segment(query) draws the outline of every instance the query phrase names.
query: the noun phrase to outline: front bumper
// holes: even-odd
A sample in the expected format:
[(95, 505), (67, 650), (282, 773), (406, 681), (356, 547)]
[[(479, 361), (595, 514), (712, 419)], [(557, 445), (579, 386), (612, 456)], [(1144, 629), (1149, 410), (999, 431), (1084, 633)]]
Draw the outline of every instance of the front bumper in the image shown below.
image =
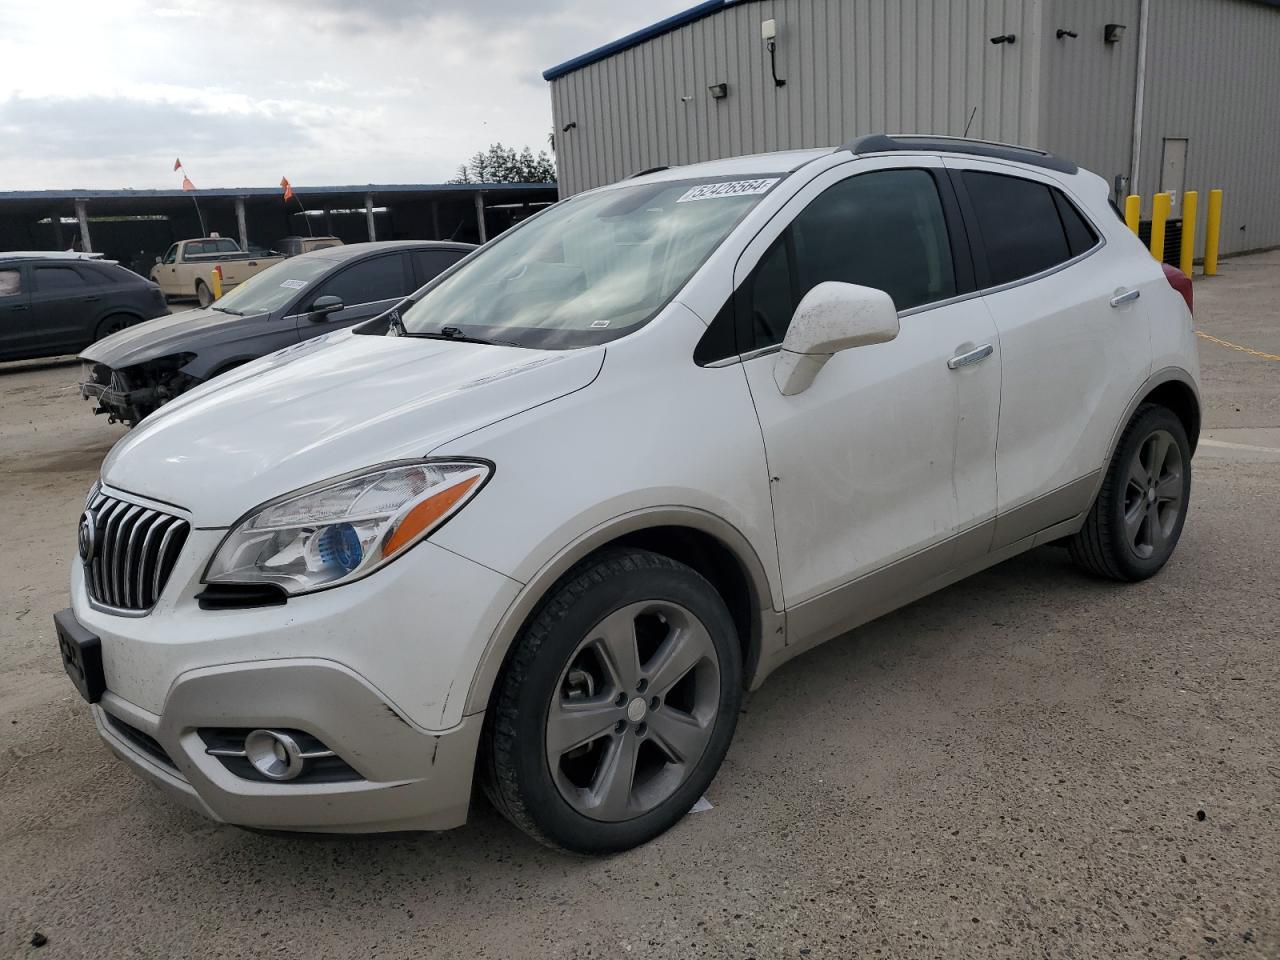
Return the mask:
[[(315, 832), (362, 832), (447, 829), (462, 824), (466, 818), (482, 715), (469, 717), (451, 731), (426, 733), (407, 724), (362, 678), (332, 662), (299, 659), (225, 665), (186, 673), (171, 689), (163, 715), (152, 714), (109, 692), (92, 709), (97, 729), (111, 750), (144, 778), (187, 807), (217, 821), (261, 828)], [(360, 778), (336, 783), (273, 783), (242, 778), (208, 753), (198, 727), (292, 727), (317, 736), (356, 771)]]
[[(253, 826), (314, 831), (365, 831), (444, 828), (464, 822), (482, 714), (462, 715), (468, 689), (498, 623), (521, 588), (517, 582), (426, 540), (367, 578), (266, 608), (202, 610), (197, 599), (203, 570), (226, 530), (193, 527), (154, 608), (128, 616), (97, 605), (88, 594), (81, 563), (72, 561), (71, 596), (75, 620), (99, 638), (106, 692), (93, 714), (110, 748), (148, 779), (184, 803), (218, 820)], [(294, 729), (318, 738), (360, 776), (341, 782), (267, 782), (240, 777), (207, 751), (199, 732), (202, 728)], [(183, 510), (110, 489), (111, 495), (192, 520)]]

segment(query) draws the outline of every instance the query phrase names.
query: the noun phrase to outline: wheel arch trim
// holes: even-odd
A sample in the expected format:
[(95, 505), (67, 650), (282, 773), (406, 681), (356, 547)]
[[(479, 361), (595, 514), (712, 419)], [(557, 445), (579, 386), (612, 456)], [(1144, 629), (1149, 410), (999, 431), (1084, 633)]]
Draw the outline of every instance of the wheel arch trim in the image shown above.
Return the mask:
[(1122, 435), (1138, 408), (1153, 392), (1169, 384), (1176, 384), (1188, 389), (1194, 402), (1197, 428), (1195, 437), (1188, 430), (1188, 437), (1194, 454), (1197, 441), (1202, 407), (1199, 388), (1193, 375), (1183, 367), (1169, 366), (1152, 373), (1135, 392), (1117, 423), (1108, 444), (1106, 457), (1101, 466), (1089, 504), (1093, 503), (1100, 491)]
[(748, 650), (744, 652), (745, 684), (753, 690), (759, 683), (760, 665), (769, 661), (772, 647), (785, 645), (784, 615), (774, 608), (771, 586), (762, 561), (746, 537), (733, 525), (717, 515), (695, 508), (673, 505), (644, 508), (619, 515), (583, 533), (551, 558), (525, 585), (499, 621), (474, 671), (463, 712), (466, 716), (486, 711), (494, 686), (518, 634), (548, 590), (576, 564), (598, 550), (630, 534), (666, 527), (687, 528), (714, 538), (734, 557), (744, 573), (751, 596), (752, 627)]

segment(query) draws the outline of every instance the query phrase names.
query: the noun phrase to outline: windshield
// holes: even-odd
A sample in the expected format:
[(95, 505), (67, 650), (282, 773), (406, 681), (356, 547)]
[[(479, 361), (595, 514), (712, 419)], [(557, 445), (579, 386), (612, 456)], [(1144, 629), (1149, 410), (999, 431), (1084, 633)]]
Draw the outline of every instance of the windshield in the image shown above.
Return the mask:
[(685, 180), (621, 187), (569, 199), (500, 238), (432, 288), (400, 315), (404, 332), (409, 335), (449, 334), (545, 349), (564, 349), (605, 342), (627, 334), (652, 318), (669, 301), (726, 235), (777, 181), (777, 177), (746, 180)]
[(319, 259), (310, 260), (292, 259), (269, 267), (244, 281), (213, 304), (213, 309), (236, 314), (246, 315), (270, 312), (282, 307), (302, 290), (335, 266), (334, 261)]

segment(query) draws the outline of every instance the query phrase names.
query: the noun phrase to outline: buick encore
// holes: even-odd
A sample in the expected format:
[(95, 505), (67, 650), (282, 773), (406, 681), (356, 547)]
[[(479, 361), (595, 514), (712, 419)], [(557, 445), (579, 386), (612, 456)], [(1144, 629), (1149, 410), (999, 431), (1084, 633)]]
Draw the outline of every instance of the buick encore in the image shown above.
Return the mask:
[(759, 155), (653, 172), (561, 201), (469, 255), (390, 313), (261, 358), (173, 400), (116, 444), (87, 498), (71, 578), (71, 607), (55, 617), (63, 660), (111, 750), (174, 798), (216, 820), (259, 828), (341, 832), (452, 828), (465, 820), (475, 780), (510, 821), (543, 842), (583, 853), (625, 850), (674, 825), (706, 791), (729, 747), (743, 696), (794, 655), (1038, 544), (1063, 543), (1088, 574), (1131, 582), (1155, 575), (1170, 558), (1186, 518), (1200, 409), (1189, 283), (1159, 265), (1113, 211), (1105, 181), (1052, 154), (978, 141), (872, 135), (839, 148)]

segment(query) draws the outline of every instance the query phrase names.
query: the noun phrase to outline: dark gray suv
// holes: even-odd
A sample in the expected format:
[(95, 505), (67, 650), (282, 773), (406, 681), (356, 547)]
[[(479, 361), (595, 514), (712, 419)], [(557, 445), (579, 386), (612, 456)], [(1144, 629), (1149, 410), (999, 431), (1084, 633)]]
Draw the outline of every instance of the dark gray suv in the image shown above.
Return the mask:
[(99, 342), (81, 353), (84, 368), (80, 394), (97, 403), (96, 413), (133, 425), (172, 398), (236, 366), (312, 337), (367, 320), (387, 310), (475, 249), (464, 242), (395, 241), (343, 245), (296, 256), (254, 275), (207, 308), (189, 310), (124, 330)]
[(127, 326), (169, 313), (159, 286), (114, 262), (83, 254), (38, 251), (32, 252), (0, 252), (0, 362), (73, 354), (89, 344)]

